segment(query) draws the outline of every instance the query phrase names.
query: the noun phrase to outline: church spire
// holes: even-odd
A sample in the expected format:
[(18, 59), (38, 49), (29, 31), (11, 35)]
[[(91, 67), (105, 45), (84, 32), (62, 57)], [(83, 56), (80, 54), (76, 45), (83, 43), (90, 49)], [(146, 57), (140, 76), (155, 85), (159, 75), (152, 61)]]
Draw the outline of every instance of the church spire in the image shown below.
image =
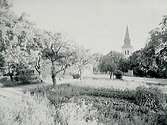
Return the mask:
[(131, 40), (129, 34), (128, 26), (127, 25), (126, 30), (124, 40), (124, 45), (121, 47), (126, 48), (131, 47)]
[(125, 34), (124, 38), (124, 42), (122, 48), (122, 53), (126, 56), (124, 57), (129, 57), (132, 53), (133, 49), (133, 46), (131, 44), (131, 40), (129, 34), (128, 26), (127, 25)]

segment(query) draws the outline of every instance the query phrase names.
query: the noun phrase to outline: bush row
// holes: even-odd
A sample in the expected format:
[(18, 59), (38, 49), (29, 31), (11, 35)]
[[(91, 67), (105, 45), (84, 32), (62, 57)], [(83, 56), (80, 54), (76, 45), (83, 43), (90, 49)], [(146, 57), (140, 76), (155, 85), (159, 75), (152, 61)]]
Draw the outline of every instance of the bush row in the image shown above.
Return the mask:
[(46, 92), (50, 99), (53, 100), (60, 98), (66, 98), (65, 100), (70, 98), (74, 96), (78, 96), (82, 95), (98, 97), (103, 97), (112, 98), (123, 99), (138, 105), (141, 106), (145, 106), (156, 111), (162, 110), (164, 103), (166, 103), (167, 99), (164, 94), (162, 94), (160, 90), (156, 88), (151, 88), (139, 87), (135, 89), (137, 90), (122, 90), (110, 89), (106, 89), (102, 88), (98, 89), (86, 87), (73, 86), (68, 84), (63, 84), (65, 85), (59, 85), (54, 88), (50, 87), (34, 88), (36, 89), (30, 90), (32, 94), (35, 93), (42, 93), (44, 94)]

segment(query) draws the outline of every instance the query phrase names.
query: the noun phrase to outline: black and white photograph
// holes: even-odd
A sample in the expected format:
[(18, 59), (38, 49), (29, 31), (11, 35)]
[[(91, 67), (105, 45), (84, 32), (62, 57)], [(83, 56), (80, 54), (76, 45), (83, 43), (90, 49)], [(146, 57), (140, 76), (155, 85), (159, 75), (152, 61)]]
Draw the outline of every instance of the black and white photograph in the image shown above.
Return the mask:
[(167, 0), (0, 0), (0, 125), (167, 125)]

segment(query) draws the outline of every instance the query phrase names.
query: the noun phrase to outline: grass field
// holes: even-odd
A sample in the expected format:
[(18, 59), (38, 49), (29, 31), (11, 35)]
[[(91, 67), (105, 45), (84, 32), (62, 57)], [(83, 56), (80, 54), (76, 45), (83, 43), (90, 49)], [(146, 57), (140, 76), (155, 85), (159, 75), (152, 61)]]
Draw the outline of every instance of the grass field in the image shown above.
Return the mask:
[(58, 81), (58, 84), (64, 84), (62, 83), (68, 84), (66, 83), (73, 85), (81, 86), (86, 87), (101, 88), (111, 88), (125, 90), (123, 89), (128, 89), (133, 90), (140, 86), (151, 87), (155, 87), (159, 88), (162, 92), (167, 93), (167, 79), (159, 79), (153, 78), (135, 77), (130, 77), (124, 76), (122, 80), (118, 80), (114, 79), (114, 80), (109, 79), (109, 76), (107, 75), (92, 75), (94, 76), (84, 78), (84, 79), (80, 81), (81, 80), (76, 80), (70, 79), (68, 76), (68, 79), (60, 81)]
[(63, 80), (58, 80), (58, 85), (53, 88), (49, 82), (41, 85), (41, 84), (28, 85), (9, 88), (0, 88), (0, 125), (43, 125), (155, 125), (167, 125), (167, 95), (165, 94), (166, 88), (166, 80), (164, 79), (136, 78), (138, 77), (123, 77), (123, 80), (110, 80), (108, 76), (102, 75), (95, 75), (90, 78), (86, 78), (82, 80), (74, 80), (68, 77)]

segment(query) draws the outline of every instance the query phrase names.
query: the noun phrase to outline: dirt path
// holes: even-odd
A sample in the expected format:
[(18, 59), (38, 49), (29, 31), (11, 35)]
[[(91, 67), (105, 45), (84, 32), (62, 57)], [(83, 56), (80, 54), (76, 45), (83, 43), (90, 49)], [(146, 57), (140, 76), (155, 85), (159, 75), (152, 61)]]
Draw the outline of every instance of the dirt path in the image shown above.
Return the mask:
[[(14, 101), (17, 105), (17, 102), (21, 100), (25, 95), (24, 94), (24, 90), (31, 89), (39, 87), (44, 86), (52, 85), (51, 81), (46, 81), (43, 83), (33, 84), (29, 85), (31, 84), (27, 85), (22, 85), (14, 87), (4, 87), (0, 86), (0, 105), (1, 103), (5, 103), (5, 102), (10, 104), (11, 102), (13, 103)], [(58, 81), (57, 85), (58, 84), (66, 83), (68, 81), (68, 83), (72, 81), (72, 80), (66, 80), (68, 79), (64, 80)]]
[(2, 106), (3, 108), (3, 106), (11, 108), (17, 108), (15, 107), (21, 104), (20, 102), (22, 101), (23, 97), (23, 93), (22, 92), (17, 90), (13, 88), (0, 88), (0, 106)]

